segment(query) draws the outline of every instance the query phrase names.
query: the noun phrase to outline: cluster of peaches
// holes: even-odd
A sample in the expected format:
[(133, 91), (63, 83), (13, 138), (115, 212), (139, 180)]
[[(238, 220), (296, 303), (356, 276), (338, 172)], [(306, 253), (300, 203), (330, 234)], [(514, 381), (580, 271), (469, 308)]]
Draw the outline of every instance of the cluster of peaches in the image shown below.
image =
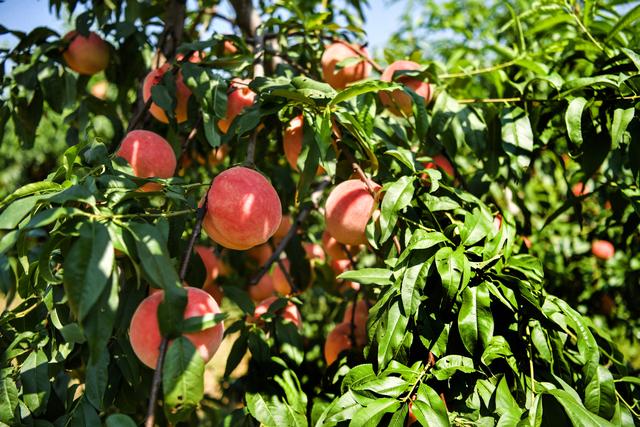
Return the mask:
[[(203, 229), (213, 241), (224, 248), (244, 251), (260, 263), (264, 263), (272, 253), (267, 241), (284, 237), (292, 225), (290, 217), (282, 214), (281, 202), (275, 189), (261, 173), (247, 167), (237, 166), (226, 170), (215, 177), (206, 197), (207, 212), (203, 222)], [(371, 181), (366, 184), (359, 179), (350, 179), (339, 184), (329, 194), (325, 207), (326, 230), (322, 239), (324, 248), (309, 242), (305, 248), (309, 257), (324, 258), (326, 254), (336, 274), (352, 268), (353, 253), (366, 244), (365, 227), (376, 209), (379, 186)], [(129, 163), (135, 176), (141, 178), (170, 178), (175, 174), (176, 158), (171, 145), (158, 134), (144, 130), (133, 130), (124, 137), (116, 154)], [(348, 84), (367, 78), (372, 69), (364, 49), (342, 42), (328, 45), (321, 59), (323, 79), (336, 89), (344, 89)], [(142, 301), (133, 316), (130, 327), (130, 339), (134, 351), (143, 363), (152, 368), (156, 367), (161, 336), (156, 313), (164, 292), (153, 288), (149, 297)], [(228, 269), (210, 248), (197, 245), (196, 249), (207, 269), (207, 277), (202, 289), (187, 287), (188, 302), (184, 314), (185, 318), (219, 313), (222, 293), (215, 281), (219, 275), (225, 275)], [(328, 335), (324, 351), (326, 362), (332, 364), (343, 350), (365, 346), (368, 302), (361, 300), (348, 306), (343, 319)], [(105, 69), (109, 61), (109, 45), (93, 32), (86, 37), (74, 31), (64, 36), (68, 43), (63, 55), (68, 67), (82, 74), (94, 74)], [(248, 288), (249, 295), (257, 303), (253, 319), (258, 320), (281, 295), (291, 295), (291, 287), (282, 268), (288, 269), (288, 260), (283, 259), (256, 284)], [(180, 71), (173, 70), (171, 64), (165, 63), (151, 70), (143, 82), (142, 94), (145, 104), (150, 99), (152, 86), (160, 83), (167, 72), (174, 73), (176, 93), (175, 121), (181, 123), (187, 120), (187, 105), (191, 92), (184, 83)], [(229, 89), (226, 117), (218, 122), (219, 131), (226, 133), (234, 120), (245, 108), (253, 104), (255, 95), (248, 87), (248, 80), (233, 79)], [(300, 115), (290, 122), (284, 133), (284, 154), (292, 169), (298, 170), (297, 161), (302, 149), (304, 117)], [(202, 331), (186, 335), (206, 362), (213, 356), (222, 341), (224, 326), (219, 324)], [(412, 98), (401, 90), (380, 94), (381, 102), (395, 115), (411, 114)], [(429, 103), (432, 96), (432, 84), (402, 74), (396, 80), (411, 88)], [(397, 60), (382, 73), (381, 81), (391, 81), (396, 71), (421, 69), (418, 63)], [(277, 314), (300, 328), (303, 323), (298, 308), (290, 302)], [(424, 167), (431, 168), (439, 167), (453, 177), (453, 168), (446, 158), (440, 155)], [(157, 120), (167, 124), (170, 120), (162, 108), (151, 101), (148, 112)], [(144, 191), (160, 191), (161, 183), (147, 182), (140, 189)], [(339, 68), (338, 63), (352, 57), (361, 58), (356, 64)], [(196, 52), (188, 60), (195, 63), (201, 61), (201, 54)], [(233, 53), (234, 45), (225, 43), (225, 49)], [(178, 62), (185, 59), (178, 54)], [(355, 288), (357, 284), (345, 283)]]

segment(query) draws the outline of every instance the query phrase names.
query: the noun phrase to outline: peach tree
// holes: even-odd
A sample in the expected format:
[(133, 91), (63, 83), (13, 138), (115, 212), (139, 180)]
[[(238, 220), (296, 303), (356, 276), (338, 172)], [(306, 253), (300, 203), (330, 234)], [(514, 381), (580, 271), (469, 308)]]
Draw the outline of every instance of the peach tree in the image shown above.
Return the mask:
[(517, 425), (632, 426), (640, 424), (638, 281), (640, 134), (638, 117), (640, 54), (636, 30), (640, 6), (619, 1), (478, 2), (427, 1), (410, 9), (383, 53), (366, 47), (364, 1), (115, 1), (49, 0), (51, 11), (75, 17), (67, 35), (40, 26), (27, 34), (0, 26), (18, 42), (2, 51), (2, 166), (12, 174), (0, 200), (0, 424), (25, 426), (282, 425)]

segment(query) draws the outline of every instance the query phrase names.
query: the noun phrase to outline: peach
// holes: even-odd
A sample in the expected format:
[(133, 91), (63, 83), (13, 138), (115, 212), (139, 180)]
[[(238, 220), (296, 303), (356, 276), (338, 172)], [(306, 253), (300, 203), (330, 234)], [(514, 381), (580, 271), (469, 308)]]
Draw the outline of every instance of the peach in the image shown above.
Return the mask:
[(69, 44), (63, 53), (63, 57), (69, 68), (83, 75), (93, 75), (103, 70), (108, 66), (110, 54), (108, 44), (99, 36), (95, 33), (91, 32), (88, 37), (83, 36), (76, 31), (71, 31), (64, 36), (64, 40), (69, 41)]
[(615, 248), (611, 242), (603, 240), (594, 240), (592, 243), (592, 254), (596, 257), (600, 259), (605, 260), (609, 259), (614, 256), (615, 252)]
[[(393, 114), (400, 115), (410, 115), (412, 112), (412, 100), (411, 96), (402, 90), (396, 89), (390, 93), (386, 90), (379, 93), (382, 104), (386, 106)], [(395, 79), (395, 81), (399, 82), (408, 87), (425, 99), (425, 103), (428, 104), (432, 97), (432, 86), (427, 82), (408, 76), (402, 75)], [(395, 71), (407, 71), (418, 70), (423, 67), (414, 62), (401, 60), (402, 61), (396, 61), (389, 65), (384, 71), (380, 79), (383, 81), (390, 82), (394, 80), (394, 75)]]
[(266, 263), (270, 256), (272, 255), (273, 251), (270, 246), (270, 245), (265, 243), (254, 247), (246, 251), (246, 255), (255, 261), (260, 266)]
[[(135, 130), (128, 133), (124, 138), (116, 154), (119, 157), (123, 158), (131, 165), (134, 175), (141, 178), (157, 177), (160, 178), (168, 178), (172, 177), (175, 171), (177, 162), (174, 151), (169, 143), (159, 135), (153, 132), (144, 130)], [(141, 191), (156, 191), (160, 189), (162, 185), (155, 183), (147, 183), (141, 187)]]
[(252, 300), (256, 302), (261, 301), (269, 297), (273, 296), (275, 292), (273, 278), (271, 274), (264, 274), (257, 284), (253, 285), (248, 288), (248, 293)]
[(574, 184), (571, 189), (572, 192), (575, 197), (579, 197), (584, 195), (588, 193), (588, 192), (584, 183), (583, 182), (579, 182), (575, 184)]
[[(296, 327), (301, 328), (302, 324), (302, 319), (299, 311), (295, 304), (288, 302), (286, 306), (278, 313), (285, 321), (289, 321), (296, 325)], [(275, 296), (270, 296), (272, 297), (267, 298), (258, 304), (255, 309), (254, 314), (254, 318), (257, 320), (270, 309), (268, 308), (279, 298)]]
[(218, 278), (219, 275), (225, 275), (229, 274), (229, 269), (220, 258), (216, 256), (212, 248), (201, 245), (196, 245), (194, 248), (196, 252), (200, 257), (206, 269), (207, 274), (204, 285), (211, 283)]
[(224, 56), (237, 54), (236, 53), (238, 52), (238, 48), (236, 46), (233, 42), (229, 40), (225, 40), (223, 44), (223, 54)]
[(330, 265), (336, 276), (340, 275), (342, 273), (351, 269), (351, 261), (348, 259), (339, 259), (335, 260), (332, 260), (330, 264)]
[(416, 423), (417, 422), (417, 418), (413, 412), (412, 410), (413, 402), (409, 402), (409, 406), (408, 415), (405, 426), (410, 426)]
[(351, 324), (352, 318), (352, 314), (355, 328), (354, 333), (357, 345), (362, 347), (366, 344), (367, 338), (366, 324), (368, 319), (369, 306), (365, 300), (361, 299), (356, 303), (355, 314), (354, 312), (353, 303), (349, 303), (343, 316), (343, 323)]
[(107, 81), (103, 80), (94, 84), (90, 89), (90, 93), (95, 97), (101, 100), (106, 100), (109, 86)]
[(251, 106), (254, 102), (255, 96), (256, 94), (247, 86), (252, 80), (233, 79), (229, 87), (227, 95), (227, 109), (225, 117), (218, 122), (218, 126), (222, 133), (226, 134), (233, 121), (245, 108)]
[[(276, 262), (273, 271), (272, 276), (273, 280), (273, 284), (275, 291), (283, 295), (287, 295), (291, 293), (292, 290), (288, 280), (284, 272), (279, 263)], [(290, 265), (289, 260), (283, 258), (282, 263), (288, 273), (290, 270)]]
[(207, 284), (202, 287), (202, 290), (206, 292), (213, 297), (216, 302), (219, 306), (221, 306), (224, 295), (222, 288), (214, 282), (210, 282), (212, 283)]
[[(337, 42), (327, 46), (321, 58), (322, 76), (324, 81), (336, 89), (344, 89), (346, 85), (363, 79), (369, 76), (371, 69), (371, 65), (368, 61), (368, 55), (365, 49), (350, 45), (346, 43)], [(356, 64), (346, 66), (336, 71), (337, 64), (344, 60), (353, 57), (363, 59)], [(357, 52), (362, 51), (364, 58)]]
[(335, 238), (333, 238), (329, 232), (325, 230), (322, 236), (322, 243), (324, 250), (329, 258), (334, 260), (343, 259), (348, 259), (348, 255), (345, 249), (354, 257), (356, 250), (349, 245), (344, 246), (338, 242)]
[(236, 166), (220, 173), (214, 180), (208, 194), (207, 214), (203, 225), (209, 237), (221, 245), (230, 249), (245, 250), (268, 241), (280, 225), (282, 218), (282, 212), (280, 200), (274, 188), (265, 177), (255, 170), (240, 166)]
[(303, 126), (304, 122), (302, 114), (292, 119), (285, 130), (283, 138), (283, 148), (286, 159), (292, 169), (298, 171), (297, 161), (302, 150), (303, 138)]
[(212, 149), (209, 154), (207, 158), (208, 162), (210, 166), (215, 167), (222, 163), (227, 156), (229, 152), (230, 148), (227, 144), (222, 144), (216, 149)]
[(303, 244), (307, 259), (311, 260), (311, 261), (315, 260), (319, 260), (321, 262), (325, 262), (325, 255), (324, 251), (320, 245), (315, 243), (307, 242)]
[[(187, 114), (188, 100), (191, 94), (190, 90), (184, 82), (180, 71), (175, 78), (176, 92), (176, 106), (174, 111), (176, 122), (181, 123), (187, 120)], [(165, 62), (161, 67), (151, 70), (144, 79), (142, 93), (145, 104), (151, 96), (151, 91), (152, 87), (158, 84), (162, 81), (163, 77), (166, 72), (170, 72), (171, 65)], [(165, 123), (169, 123), (169, 120), (164, 110), (159, 106), (152, 102), (149, 108), (151, 115), (159, 121)]]
[(351, 338), (351, 325), (348, 323), (340, 323), (334, 327), (328, 335), (324, 347), (324, 355), (327, 365), (331, 365), (343, 351), (351, 349), (353, 345)]
[[(129, 335), (132, 348), (139, 360), (152, 369), (156, 368), (160, 344), (162, 339), (158, 322), (157, 310), (164, 297), (164, 290), (154, 293), (143, 300), (137, 308), (131, 320)], [(198, 352), (205, 362), (211, 359), (217, 350), (222, 340), (224, 331), (224, 325), (220, 323), (213, 327), (197, 332), (183, 335), (192, 342)], [(187, 287), (187, 303), (184, 313), (184, 319), (211, 314), (217, 314), (221, 312), (219, 307), (214, 298), (205, 291), (195, 288)]]
[(283, 215), (282, 218), (281, 222), (278, 228), (274, 234), (273, 236), (275, 241), (276, 240), (280, 240), (284, 238), (288, 233), (292, 225), (292, 220), (290, 215)]
[(452, 180), (456, 177), (455, 170), (453, 166), (447, 157), (442, 154), (437, 154), (432, 157), (434, 161), (424, 163), (424, 167), (427, 169), (439, 169), (446, 173)]
[[(332, 190), (327, 199), (325, 206), (325, 216), (327, 231), (339, 242), (346, 245), (349, 244), (353, 245), (364, 244), (367, 242), (365, 231), (366, 226), (376, 206), (376, 200), (369, 192), (365, 183), (357, 179), (353, 179), (342, 182)], [(371, 187), (377, 192), (381, 187), (378, 184), (370, 182)]]

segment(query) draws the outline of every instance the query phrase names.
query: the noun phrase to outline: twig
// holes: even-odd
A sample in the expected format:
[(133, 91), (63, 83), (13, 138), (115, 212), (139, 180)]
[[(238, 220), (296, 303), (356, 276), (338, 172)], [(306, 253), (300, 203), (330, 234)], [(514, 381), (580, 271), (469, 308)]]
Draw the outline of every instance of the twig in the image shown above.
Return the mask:
[[(165, 355), (167, 350), (168, 342), (168, 338), (163, 335), (159, 350), (159, 356), (154, 374), (150, 396), (147, 411), (147, 417), (145, 423), (145, 427), (153, 427), (155, 423), (155, 406), (157, 399), (159, 388), (162, 378), (162, 369)], [(208, 189), (202, 205), (197, 211), (196, 222), (188, 243), (186, 251), (184, 252), (179, 273), (180, 284), (184, 281), (189, 263), (190, 257), (197, 239), (201, 231), (203, 221), (207, 211), (208, 199), (209, 192)], [(209, 188), (211, 188), (212, 180)]]
[[(253, 285), (257, 284), (264, 275), (268, 271), (270, 267), (279, 257), (284, 250), (291, 239), (296, 232), (302, 222), (306, 219), (312, 208), (316, 208), (316, 203), (314, 202), (308, 204), (301, 209), (288, 232), (273, 251), (271, 255), (256, 274), (251, 279), (248, 284)], [(314, 193), (320, 193), (330, 184), (330, 180), (324, 180), (319, 184)]]
[(154, 427), (155, 421), (155, 406), (162, 378), (162, 368), (168, 344), (168, 339), (163, 336), (159, 349), (159, 355), (157, 361), (156, 369), (153, 376), (151, 391), (147, 409), (147, 417), (145, 423), (145, 427)]
[(400, 255), (402, 251), (400, 243), (398, 238), (397, 235), (393, 235), (392, 239), (398, 255)]
[(249, 141), (247, 148), (247, 153), (245, 161), (245, 165), (252, 167), (255, 165), (255, 154), (256, 144), (258, 131), (256, 128), (251, 135)]
[[(282, 259), (278, 256), (277, 263), (289, 285), (291, 289), (291, 293), (296, 294), (301, 290), (297, 287), (293, 278), (290, 274), (287, 268)], [(270, 238), (269, 244), (273, 252), (276, 248), (274, 242)]]
[(177, 163), (180, 165), (182, 160), (185, 155), (189, 145), (196, 135), (201, 122), (202, 122), (202, 116), (203, 115), (199, 114), (193, 127), (189, 134), (185, 138), (181, 145), (181, 150), (179, 158)]

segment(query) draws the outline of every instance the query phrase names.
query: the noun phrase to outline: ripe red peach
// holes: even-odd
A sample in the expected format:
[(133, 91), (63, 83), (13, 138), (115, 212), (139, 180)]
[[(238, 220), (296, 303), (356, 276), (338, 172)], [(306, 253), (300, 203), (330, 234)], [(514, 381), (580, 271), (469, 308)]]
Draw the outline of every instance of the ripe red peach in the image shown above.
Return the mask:
[(352, 268), (351, 261), (348, 259), (335, 259), (331, 261), (330, 265), (336, 276), (340, 275), (341, 274), (346, 271), (350, 270)]
[(69, 44), (63, 53), (63, 57), (69, 68), (83, 75), (93, 75), (103, 70), (108, 66), (110, 53), (108, 44), (99, 36), (93, 32), (89, 33), (88, 37), (83, 36), (76, 31), (71, 31), (64, 36), (64, 40), (69, 41)]
[[(164, 297), (164, 290), (154, 293), (143, 300), (135, 311), (131, 321), (129, 335), (132, 348), (138, 358), (146, 365), (153, 369), (156, 369), (160, 343), (162, 339), (158, 322), (157, 310)], [(213, 327), (197, 332), (183, 335), (195, 346), (197, 351), (205, 362), (211, 359), (217, 350), (223, 338), (224, 328), (223, 324), (219, 323)], [(211, 314), (217, 314), (221, 312), (219, 306), (211, 295), (200, 289), (187, 287), (187, 304), (184, 314), (184, 319)]]
[[(324, 81), (336, 89), (344, 89), (346, 85), (363, 79), (369, 76), (371, 69), (371, 64), (367, 61), (368, 55), (365, 49), (350, 45), (346, 43), (337, 42), (327, 46), (321, 58), (322, 76)], [(362, 59), (356, 64), (346, 66), (336, 71), (337, 64), (344, 60), (353, 57)], [(363, 52), (364, 58), (360, 55), (357, 51)]]
[[(376, 207), (376, 202), (363, 181), (357, 179), (353, 179), (342, 182), (332, 190), (327, 199), (325, 206), (325, 217), (327, 230), (339, 243), (354, 245), (365, 244), (367, 241), (365, 231), (366, 226), (372, 214)], [(377, 183), (369, 182), (374, 191), (378, 191), (381, 187)]]
[(237, 54), (236, 53), (238, 52), (238, 48), (236, 47), (234, 43), (229, 40), (225, 40), (223, 44), (223, 54), (224, 56)]
[(594, 240), (592, 243), (592, 254), (596, 257), (600, 259), (605, 260), (609, 259), (614, 256), (615, 252), (615, 248), (611, 242), (603, 240)]
[[(400, 115), (410, 115), (412, 111), (412, 100), (411, 96), (402, 90), (396, 89), (390, 93), (382, 90), (379, 94), (382, 102), (393, 114)], [(399, 82), (408, 87), (425, 99), (425, 103), (428, 104), (432, 97), (432, 86), (427, 82), (411, 77), (403, 75), (396, 78), (395, 81)], [(414, 62), (401, 60), (402, 61), (396, 61), (389, 65), (384, 71), (381, 77), (381, 81), (392, 82), (395, 71), (407, 71), (418, 70), (423, 67)]]
[(303, 124), (304, 122), (302, 114), (292, 119), (285, 130), (283, 138), (283, 148), (286, 159), (292, 169), (298, 171), (297, 161), (302, 150), (303, 136)]
[(203, 225), (209, 237), (221, 245), (230, 249), (245, 250), (266, 242), (276, 231), (282, 220), (282, 213), (280, 200), (274, 188), (265, 177), (255, 170), (240, 166), (236, 166), (220, 173), (214, 180), (208, 194), (208, 200), (207, 213)]
[(353, 344), (351, 338), (351, 325), (348, 323), (340, 323), (334, 327), (328, 335), (324, 347), (324, 355), (327, 365), (331, 365), (336, 359), (337, 361), (339, 355), (344, 351), (352, 348)]
[[(296, 327), (301, 328), (302, 324), (302, 319), (299, 311), (296, 305), (289, 301), (286, 306), (278, 313), (285, 321), (289, 321), (296, 325)], [(275, 296), (270, 296), (272, 297), (267, 298), (257, 305), (254, 312), (254, 318), (257, 320), (270, 309), (268, 308), (279, 298)]]
[(303, 244), (307, 259), (311, 261), (317, 260), (321, 262), (325, 262), (325, 255), (324, 251), (320, 245), (315, 243), (307, 242)]
[(273, 278), (270, 274), (264, 274), (257, 284), (248, 287), (248, 291), (249, 295), (253, 301), (257, 302), (265, 299), (274, 295), (275, 291), (274, 287)]
[(233, 121), (245, 108), (251, 106), (254, 102), (255, 96), (256, 94), (247, 86), (252, 80), (233, 79), (229, 87), (227, 95), (227, 106), (226, 117), (218, 121), (218, 126), (222, 133), (226, 134)]
[[(141, 178), (157, 177), (160, 178), (169, 178), (173, 176), (175, 171), (177, 161), (173, 150), (170, 144), (163, 138), (159, 135), (153, 132), (144, 130), (135, 130), (128, 133), (123, 140), (116, 154), (118, 156), (125, 159), (131, 165), (134, 175)], [(156, 191), (160, 189), (162, 185), (155, 183), (147, 183), (141, 187), (141, 191)]]
[(343, 323), (351, 324), (353, 314), (354, 323), (354, 335), (358, 346), (362, 347), (366, 344), (367, 338), (366, 324), (368, 319), (369, 308), (367, 302), (361, 298), (356, 305), (355, 312), (354, 314), (353, 303), (349, 303), (343, 317)]
[(324, 250), (329, 258), (333, 260), (348, 259), (347, 251), (345, 253), (345, 248), (353, 257), (356, 253), (356, 250), (349, 245), (344, 246), (338, 242), (335, 238), (333, 238), (329, 232), (325, 230), (322, 236), (322, 243)]
[[(275, 291), (283, 295), (287, 295), (291, 293), (292, 289), (283, 270), (278, 262), (274, 262), (275, 266), (272, 273), (273, 284)], [(282, 263), (288, 273), (290, 266), (289, 260), (283, 258)]]
[(246, 251), (246, 255), (250, 258), (254, 260), (259, 266), (261, 266), (266, 263), (270, 256), (272, 255), (273, 251), (270, 246), (270, 245), (265, 243), (254, 247)]
[[(178, 72), (175, 78), (176, 94), (176, 106), (174, 111), (175, 119), (179, 124), (187, 120), (187, 114), (188, 100), (191, 94), (190, 90), (186, 85), (183, 80), (181, 72)], [(170, 72), (171, 64), (165, 63), (161, 67), (151, 70), (145, 78), (143, 84), (143, 89), (142, 93), (145, 104), (151, 96), (151, 91), (152, 87), (158, 84), (162, 81), (163, 77), (166, 72)], [(152, 102), (149, 108), (151, 115), (159, 121), (165, 123), (169, 123), (169, 120), (164, 110), (159, 106)]]

